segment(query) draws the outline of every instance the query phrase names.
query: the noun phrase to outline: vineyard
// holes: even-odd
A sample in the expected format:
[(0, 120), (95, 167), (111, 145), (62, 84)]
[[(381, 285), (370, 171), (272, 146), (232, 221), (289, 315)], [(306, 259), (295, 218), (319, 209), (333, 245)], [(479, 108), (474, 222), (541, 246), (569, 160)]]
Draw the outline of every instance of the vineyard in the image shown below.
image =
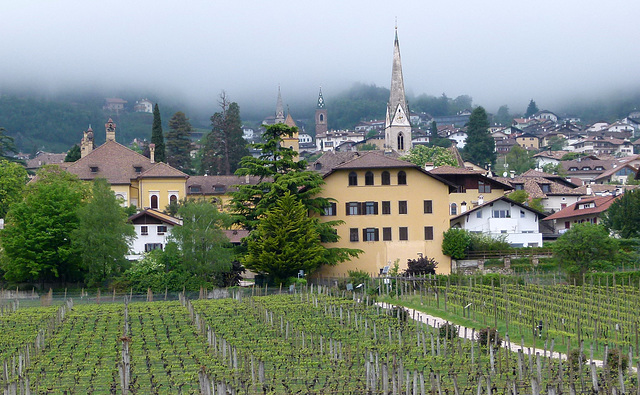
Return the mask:
[[(0, 384), (6, 394), (415, 394), (473, 394), (637, 392), (638, 374), (621, 363), (596, 368), (588, 349), (575, 360), (552, 359), (549, 354), (566, 339), (577, 347), (592, 338), (609, 341), (602, 352), (617, 355), (620, 363), (633, 350), (635, 317), (631, 315), (640, 296), (625, 287), (615, 290), (599, 287), (581, 289), (506, 285), (490, 287), (472, 284), (465, 288), (444, 285), (410, 291), (405, 287), (401, 299), (452, 313), (465, 311), (474, 320), (507, 320), (512, 337), (531, 328), (530, 316), (540, 317), (536, 299), (558, 307), (544, 313), (541, 319), (557, 337), (542, 354), (526, 346), (514, 353), (499, 346), (499, 336), (489, 335), (484, 343), (457, 336), (454, 325), (435, 328), (413, 319), (403, 309), (384, 309), (363, 293), (352, 293), (324, 287), (310, 287), (302, 291), (264, 296), (236, 294), (224, 299), (189, 299), (182, 295), (177, 301), (132, 302), (126, 296), (113, 303), (73, 303), (71, 299), (60, 305), (48, 307), (19, 307), (17, 302), (0, 309)], [(609, 330), (610, 324), (617, 328), (617, 337)], [(484, 307), (464, 309), (470, 303)], [(511, 340), (502, 332), (505, 343)]]

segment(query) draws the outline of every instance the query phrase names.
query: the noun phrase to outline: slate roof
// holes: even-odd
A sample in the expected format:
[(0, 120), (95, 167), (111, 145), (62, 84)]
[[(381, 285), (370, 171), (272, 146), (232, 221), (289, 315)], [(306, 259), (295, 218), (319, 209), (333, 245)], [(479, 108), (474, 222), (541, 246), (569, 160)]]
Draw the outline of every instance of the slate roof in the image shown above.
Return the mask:
[(58, 153), (38, 152), (36, 156), (32, 159), (28, 159), (26, 162), (26, 169), (36, 169), (42, 166), (50, 164), (58, 164), (63, 163), (67, 153)]
[[(553, 180), (542, 177), (528, 176), (527, 177), (521, 176), (517, 177), (511, 178), (497, 177), (497, 179), (504, 183), (509, 184), (515, 188), (515, 185), (522, 184), (529, 197), (534, 199), (541, 198), (547, 198), (548, 196), (563, 195), (581, 196), (584, 195), (574, 188), (569, 187)], [(550, 192), (543, 192), (542, 185), (549, 185)]]
[(323, 155), (315, 161), (308, 166), (309, 170), (316, 171), (324, 175), (332, 171), (335, 167), (352, 159), (357, 155), (359, 155), (359, 152), (341, 152), (330, 151), (323, 153)]
[[(224, 193), (236, 191), (238, 185), (244, 185), (248, 184), (255, 185), (260, 182), (260, 177), (254, 176), (244, 177), (246, 176), (226, 175), (216, 176), (190, 176), (186, 183), (187, 195), (216, 194), (224, 194)], [(199, 187), (201, 191), (197, 192), (191, 191), (193, 187)]]
[(482, 175), (483, 173), (478, 170), (469, 169), (462, 167), (455, 167), (446, 165), (444, 166), (440, 166), (435, 168), (430, 171), (433, 174), (478, 174)]
[[(563, 219), (593, 214), (600, 214), (608, 209), (611, 204), (622, 195), (616, 196), (600, 196), (583, 199), (545, 218), (545, 220)], [(595, 203), (594, 207), (579, 209), (577, 207), (587, 203)]]

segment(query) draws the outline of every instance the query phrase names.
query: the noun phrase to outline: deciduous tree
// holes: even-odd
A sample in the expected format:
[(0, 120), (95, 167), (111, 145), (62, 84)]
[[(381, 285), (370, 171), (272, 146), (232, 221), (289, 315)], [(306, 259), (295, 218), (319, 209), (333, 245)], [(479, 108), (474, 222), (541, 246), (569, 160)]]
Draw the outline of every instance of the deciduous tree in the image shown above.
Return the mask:
[(510, 150), (507, 154), (505, 159), (509, 169), (514, 171), (518, 174), (522, 174), (528, 170), (535, 168), (535, 159), (533, 156), (533, 152), (525, 149), (519, 145), (515, 144)]
[(186, 173), (191, 173), (191, 158), (190, 153), (192, 145), (191, 140), (192, 127), (188, 119), (184, 113), (179, 111), (175, 113), (169, 122), (169, 132), (167, 133), (166, 146), (167, 163), (177, 169)]
[(577, 279), (581, 279), (582, 276), (591, 266), (594, 262), (609, 260), (617, 252), (618, 246), (617, 241), (609, 236), (608, 232), (604, 226), (599, 224), (581, 223), (583, 224), (576, 224), (568, 231), (559, 237), (557, 241), (552, 245), (554, 255), (558, 261), (563, 263), (567, 268)]
[(11, 153), (16, 153), (18, 152), (14, 142), (14, 138), (8, 135), (6, 129), (0, 126), (0, 158), (9, 158)]
[(623, 238), (636, 238), (640, 237), (640, 189), (626, 191), (623, 195), (614, 201), (604, 214), (602, 224), (608, 229), (616, 233)]
[(421, 145), (417, 145), (409, 151), (409, 153), (401, 159), (406, 160), (423, 168), (426, 163), (432, 163), (436, 166), (442, 166), (446, 165), (451, 166), (458, 166), (457, 160), (452, 152), (442, 147), (429, 147)]
[(19, 164), (4, 159), (0, 159), (0, 218), (4, 218), (12, 205), (18, 202), (22, 199), (22, 193), (28, 180), (28, 174), (24, 167)]

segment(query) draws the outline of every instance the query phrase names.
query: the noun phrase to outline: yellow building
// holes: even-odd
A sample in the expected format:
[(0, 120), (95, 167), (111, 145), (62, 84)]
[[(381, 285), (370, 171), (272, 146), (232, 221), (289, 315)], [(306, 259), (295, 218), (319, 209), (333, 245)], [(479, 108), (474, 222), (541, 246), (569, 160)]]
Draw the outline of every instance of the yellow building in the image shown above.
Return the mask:
[[(115, 123), (110, 119), (106, 125), (107, 141), (102, 145), (94, 149), (92, 144), (84, 144), (89, 131), (85, 132), (84, 143), (82, 158), (66, 167), (67, 172), (77, 175), (80, 179), (90, 181), (97, 178), (106, 178), (117, 197), (123, 200), (125, 206), (133, 205), (140, 208), (164, 210), (172, 202), (186, 197), (186, 182), (189, 176), (186, 174), (164, 163), (154, 161), (153, 146), (151, 146), (151, 158), (148, 158), (120, 144), (115, 141)], [(93, 132), (91, 130), (90, 137), (93, 140)]]
[(538, 137), (532, 134), (528, 133), (524, 133), (518, 136), (517, 135), (516, 140), (517, 144), (524, 148), (528, 150), (538, 150), (540, 147), (540, 142)]
[(409, 162), (396, 159), (375, 151), (355, 153), (353, 158), (343, 163), (323, 169), (325, 183), (322, 195), (334, 200), (321, 219), (325, 221), (339, 220), (345, 223), (336, 228), (340, 238), (340, 242), (328, 244), (327, 247), (342, 247), (360, 249), (364, 251), (359, 257), (332, 267), (324, 266), (317, 275), (338, 277), (346, 276), (349, 270), (362, 270), (377, 276), (385, 266), (392, 266), (397, 259), (401, 270), (407, 269), (407, 259), (415, 259), (422, 255), (435, 259), (439, 263), (437, 273), (450, 273), (451, 258), (442, 254), (441, 246), (444, 232), (449, 229), (449, 193), (456, 188), (453, 184), (416, 166)]
[(499, 197), (504, 196), (505, 192), (514, 189), (511, 186), (498, 181), (492, 178), (485, 176), (483, 171), (474, 170), (465, 168), (446, 166), (442, 166), (430, 170), (430, 173), (438, 176), (457, 186), (456, 190), (449, 195), (449, 212), (451, 216), (458, 215), (479, 205), (486, 201), (494, 200)]

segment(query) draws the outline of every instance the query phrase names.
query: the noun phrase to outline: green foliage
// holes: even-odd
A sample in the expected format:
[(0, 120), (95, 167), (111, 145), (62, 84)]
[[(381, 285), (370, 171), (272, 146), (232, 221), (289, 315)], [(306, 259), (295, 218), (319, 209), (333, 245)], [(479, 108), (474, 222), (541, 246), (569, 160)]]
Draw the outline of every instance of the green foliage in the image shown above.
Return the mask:
[(459, 331), (458, 326), (449, 322), (447, 322), (443, 324), (438, 328), (438, 333), (439, 337), (444, 339), (445, 338), (448, 340), (453, 340), (457, 338), (458, 336)]
[(188, 119), (184, 113), (180, 111), (175, 113), (169, 122), (169, 131), (166, 137), (166, 158), (169, 165), (177, 169), (186, 173), (191, 173), (191, 158), (190, 153), (192, 144), (190, 139), (192, 131), (192, 127)]
[(462, 152), (463, 158), (484, 167), (489, 164), (493, 165), (496, 161), (495, 142), (489, 131), (489, 124), (487, 115), (485, 109), (479, 105), (472, 113), (467, 128), (467, 142)]
[(4, 158), (8, 158), (12, 153), (17, 153), (18, 151), (15, 145), (14, 137), (8, 135), (7, 131), (4, 127), (0, 127), (0, 159)]
[(611, 377), (618, 377), (619, 371), (620, 369), (624, 375), (629, 367), (629, 356), (621, 351), (617, 348), (609, 348), (607, 355), (607, 368), (608, 372)]
[(526, 111), (524, 115), (525, 118), (531, 117), (533, 115), (538, 112), (539, 112), (539, 110), (534, 100), (532, 99), (531, 99)]
[(79, 220), (77, 214), (78, 208), (83, 205), (88, 193), (86, 186), (76, 176), (61, 170), (58, 166), (51, 165), (42, 167), (37, 176), (39, 181), (29, 184), (26, 189), (24, 200), (12, 205), (7, 215), (5, 228), (0, 234), (0, 241), (4, 250), (2, 266), (7, 280), (15, 282), (31, 281), (70, 280), (80, 279), (78, 275), (79, 256), (72, 243), (72, 233), (78, 226)]
[(637, 189), (626, 192), (620, 197), (614, 201), (604, 214), (602, 219), (602, 223), (608, 230), (616, 233), (623, 238), (635, 238), (640, 237), (640, 190)]
[(510, 170), (514, 170), (516, 174), (520, 174), (525, 172), (528, 170), (535, 168), (535, 158), (533, 158), (534, 152), (526, 149), (517, 144), (514, 145), (506, 156), (506, 163), (508, 163)]
[(544, 165), (542, 169), (545, 173), (558, 175), (564, 177), (566, 176), (566, 172), (560, 163), (557, 164), (548, 163)]
[(229, 103), (224, 92), (220, 95), (220, 104), (222, 111), (214, 114), (211, 118), (211, 122), (212, 130), (207, 136), (203, 150), (200, 171), (203, 174), (216, 175), (229, 175), (234, 173), (237, 169), (240, 162), (243, 157), (249, 155), (243, 135), (239, 106), (236, 102)]
[(65, 157), (64, 162), (74, 162), (80, 159), (81, 157), (81, 150), (79, 145), (75, 143), (67, 153)]
[(299, 270), (303, 270), (307, 273), (314, 273), (325, 261), (324, 247), (320, 244), (320, 239), (316, 224), (317, 218), (310, 218), (304, 205), (288, 192), (260, 219), (257, 229), (252, 232), (247, 242), (248, 253), (242, 261), (248, 269), (260, 273), (265, 273), (274, 277), (276, 282), (284, 282), (287, 278), (295, 275)]
[(451, 151), (441, 147), (429, 147), (421, 145), (417, 145), (409, 151), (407, 155), (401, 158), (423, 168), (426, 163), (432, 163), (436, 166), (442, 166), (446, 165), (453, 166), (458, 166), (457, 160)]
[(22, 199), (22, 193), (28, 180), (28, 174), (24, 167), (17, 163), (8, 161), (4, 159), (0, 159), (0, 218), (4, 218), (12, 205), (18, 202)]
[(558, 151), (563, 150), (563, 149), (567, 143), (566, 139), (560, 136), (555, 136), (551, 138), (550, 138), (548, 142), (547, 148), (553, 151)]
[(166, 154), (165, 147), (164, 136), (162, 128), (161, 116), (158, 105), (159, 104), (155, 103), (153, 111), (153, 119), (151, 139), (151, 143), (155, 145), (154, 160), (157, 162), (166, 162)]
[(367, 272), (363, 270), (349, 270), (348, 273), (348, 282), (349, 282), (354, 285), (354, 287), (359, 284), (367, 284), (370, 282), (371, 278), (370, 274)]
[(429, 95), (423, 94), (411, 101), (411, 106), (413, 111), (424, 112), (434, 116), (454, 115), (463, 110), (471, 110), (473, 105), (471, 96), (465, 95), (461, 95), (452, 100), (444, 92), (441, 96), (437, 97)]
[(183, 225), (174, 227), (170, 236), (170, 240), (176, 243), (181, 253), (180, 271), (188, 273), (209, 282), (219, 279), (232, 269), (233, 250), (223, 230), (231, 224), (231, 219), (229, 215), (219, 212), (216, 206), (206, 201), (186, 201), (180, 207), (177, 215), (183, 219)]
[(353, 128), (358, 123), (363, 120), (369, 120), (384, 116), (387, 102), (389, 98), (389, 89), (366, 84), (356, 83), (348, 90), (327, 103), (327, 110), (331, 115), (328, 119), (330, 129)]
[(580, 365), (583, 365), (583, 369), (588, 360), (586, 358), (585, 354), (578, 349), (572, 349), (567, 356), (567, 364), (570, 371), (574, 374), (580, 372)]
[(513, 118), (509, 111), (509, 107), (507, 105), (504, 105), (500, 106), (495, 116), (494, 117), (494, 122), (503, 126), (508, 126), (512, 124)]
[(561, 161), (567, 161), (574, 160), (578, 158), (586, 156), (586, 153), (582, 152), (569, 152), (567, 153), (562, 156)]
[(358, 145), (357, 148), (358, 151), (372, 151), (377, 150), (379, 149), (377, 145), (373, 143), (365, 143), (367, 144)]
[(72, 243), (79, 255), (86, 284), (91, 287), (98, 286), (115, 274), (119, 272), (126, 262), (126, 255), (132, 242), (136, 235), (133, 225), (127, 223), (127, 214), (116, 198), (107, 181), (103, 179), (97, 179), (93, 181), (91, 197), (86, 204), (78, 209), (78, 227), (71, 233)]
[(502, 343), (502, 339), (496, 328), (485, 327), (479, 330), (476, 335), (476, 340), (481, 346), (486, 347), (490, 344), (496, 347), (500, 347)]
[(438, 264), (438, 263), (434, 258), (430, 258), (425, 256), (422, 256), (416, 259), (409, 259), (407, 263), (408, 267), (405, 271), (405, 275), (411, 276), (420, 275), (435, 274), (435, 270)]
[(471, 237), (468, 231), (458, 228), (451, 228), (444, 233), (444, 237), (442, 245), (442, 253), (454, 259), (464, 259), (471, 244)]
[(490, 234), (480, 233), (469, 233), (469, 251), (503, 251), (511, 249), (506, 236), (507, 235), (500, 235), (496, 237), (492, 237)]
[(507, 195), (508, 198), (518, 203), (523, 204), (527, 201), (529, 196), (527, 192), (524, 190), (516, 190)]
[(618, 248), (616, 240), (610, 237), (604, 226), (586, 223), (581, 224), (577, 224), (568, 231), (559, 237), (557, 241), (552, 245), (554, 255), (567, 269), (576, 279), (581, 280), (582, 274), (589, 270), (600, 261), (604, 261), (613, 256), (616, 252)]

